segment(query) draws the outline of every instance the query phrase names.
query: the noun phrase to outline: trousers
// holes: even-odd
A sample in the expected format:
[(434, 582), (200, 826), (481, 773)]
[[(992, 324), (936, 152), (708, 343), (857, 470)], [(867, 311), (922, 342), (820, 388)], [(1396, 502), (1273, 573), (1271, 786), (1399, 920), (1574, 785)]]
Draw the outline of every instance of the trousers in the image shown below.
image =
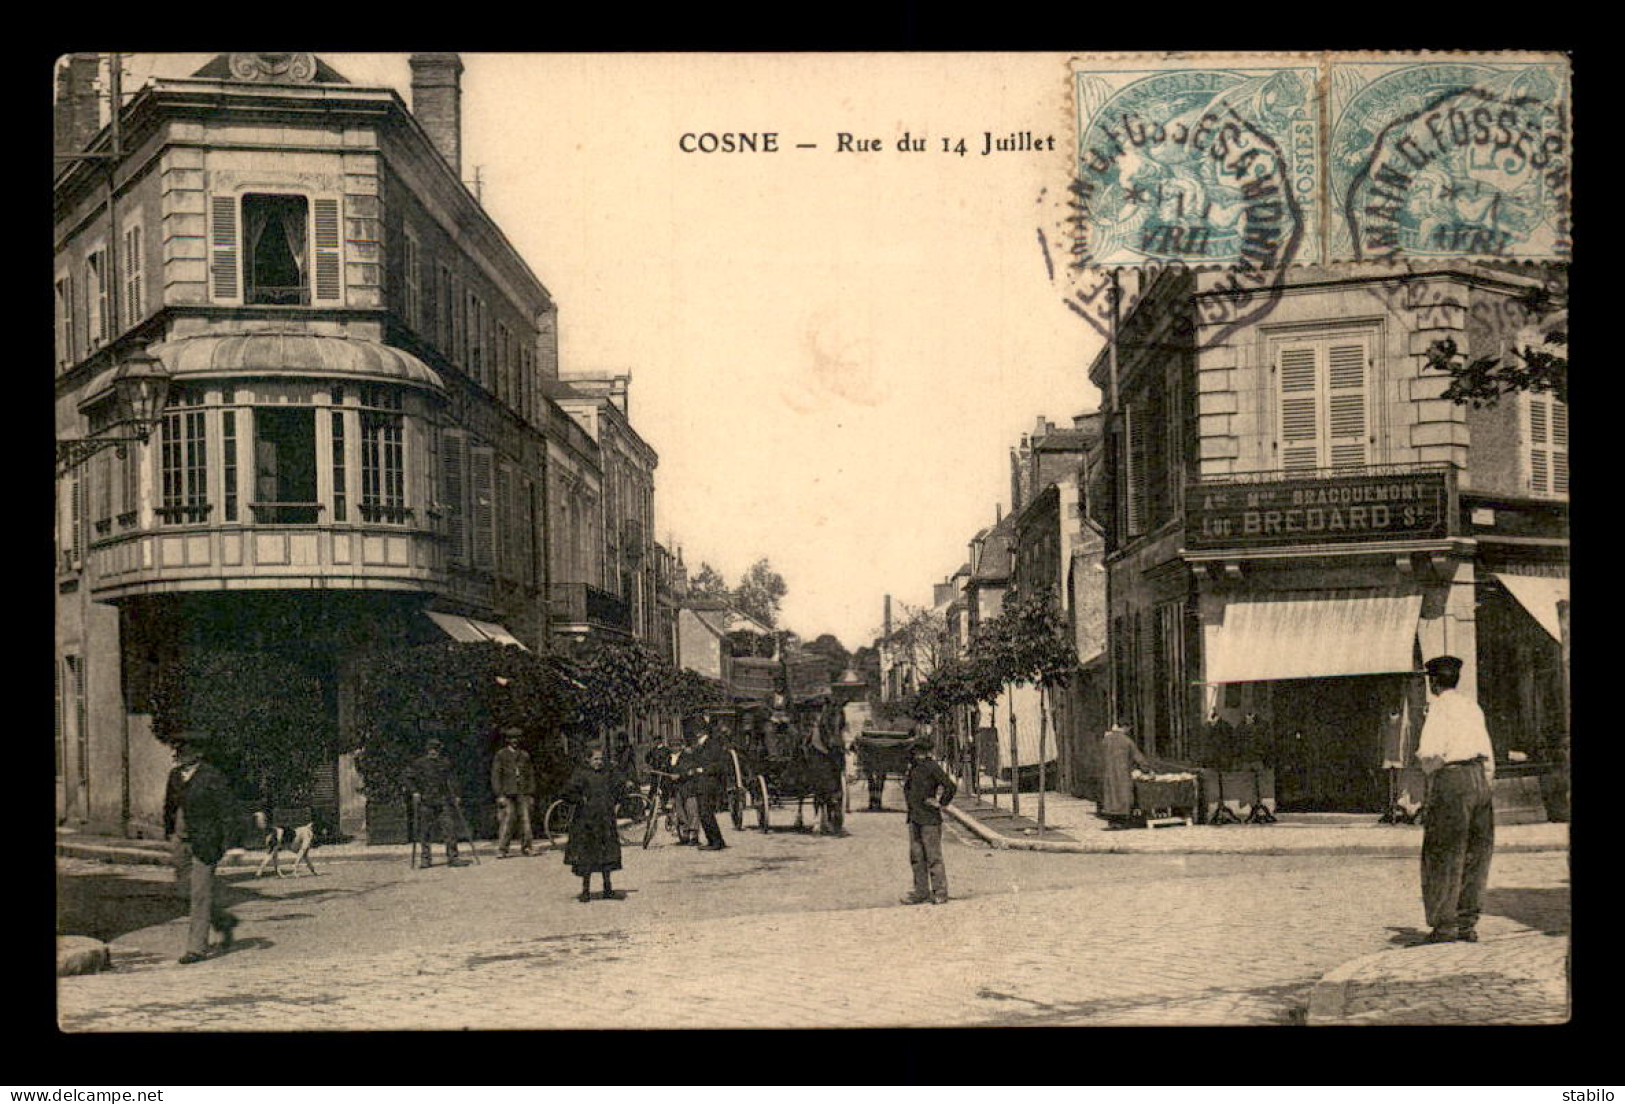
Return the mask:
[(1494, 847), (1494, 821), (1490, 785), (1481, 763), (1464, 766), (1446, 766), (1434, 772), (1429, 780), (1425, 812), (1421, 864), (1422, 895), (1427, 923), (1433, 928), (1458, 932), (1473, 928), (1478, 920)]
[(698, 827), (703, 830), (707, 846), (720, 846), (725, 843), (716, 816), (718, 802), (714, 795), (702, 794), (697, 797), (697, 814)]
[(458, 842), (452, 806), (442, 804), (430, 804), (426, 802), (420, 805), (417, 811), (417, 843), (421, 845), (423, 859), (428, 860), (432, 854), (432, 842), (434, 835), (438, 834), (444, 842), (448, 861), (456, 858), (458, 854)]
[(928, 897), (942, 901), (948, 897), (948, 886), (942, 852), (942, 824), (917, 824), (910, 822), (908, 826), (910, 853), (915, 895), (922, 898)]
[(508, 850), (517, 819), (522, 849), (527, 852), (532, 848), (533, 839), (531, 819), (530, 796), (523, 794), (503, 795), (498, 798), (499, 820), (498, 850), (504, 854)]
[(216, 864), (203, 862), (193, 855), (190, 848), (183, 840), (175, 845), (174, 860), (178, 884), (185, 886), (189, 905), (189, 920), (186, 953), (202, 956), (208, 952), (211, 930), (224, 931), (235, 926), (237, 917), (217, 902), (215, 872)]

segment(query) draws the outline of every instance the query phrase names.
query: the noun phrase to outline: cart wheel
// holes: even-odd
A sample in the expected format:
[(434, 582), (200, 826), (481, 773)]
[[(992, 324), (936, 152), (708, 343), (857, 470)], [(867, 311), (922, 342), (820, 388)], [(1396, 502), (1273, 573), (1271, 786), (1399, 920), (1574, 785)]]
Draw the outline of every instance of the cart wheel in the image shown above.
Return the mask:
[(543, 819), (543, 830), (549, 841), (550, 845), (556, 848), (561, 846), (568, 839), (569, 829), (575, 810), (573, 803), (561, 798), (553, 801), (548, 807)]
[(737, 831), (742, 831), (744, 827), (744, 810), (745, 804), (744, 791), (743, 787), (736, 787), (729, 793), (729, 811), (733, 827)]
[(764, 777), (758, 775), (756, 780), (757, 790), (757, 795), (758, 828), (765, 833), (770, 830), (769, 810), (770, 804), (770, 799), (766, 782)]

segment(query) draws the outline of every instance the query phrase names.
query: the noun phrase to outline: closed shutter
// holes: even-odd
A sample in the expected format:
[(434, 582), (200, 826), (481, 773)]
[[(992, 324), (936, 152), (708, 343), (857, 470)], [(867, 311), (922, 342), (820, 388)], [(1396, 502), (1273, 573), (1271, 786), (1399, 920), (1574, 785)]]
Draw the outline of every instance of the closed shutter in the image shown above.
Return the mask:
[(467, 528), (468, 498), (466, 488), (467, 454), (467, 438), (462, 431), (448, 430), (443, 433), (441, 444), (442, 478), (442, 494), (446, 514), (449, 555), (454, 564), (466, 565), (468, 561)]
[(498, 504), (497, 533), (497, 562), (499, 571), (504, 577), (511, 578), (516, 577), (515, 560), (517, 546), (512, 537), (512, 529), (514, 514), (512, 507), (511, 490), (513, 483), (513, 474), (510, 464), (503, 462), (498, 464), (496, 471), (496, 500)]
[(210, 263), (211, 296), (215, 302), (241, 302), (241, 292), (239, 268), (239, 237), (237, 225), (238, 200), (236, 196), (216, 196), (211, 199)]
[(1329, 458), (1331, 467), (1357, 467), (1367, 464), (1368, 429), (1367, 384), (1368, 353), (1364, 342), (1334, 342), (1327, 346), (1328, 420)]
[(1123, 457), (1124, 514), (1123, 519), (1125, 535), (1132, 536), (1144, 531), (1146, 523), (1146, 447), (1144, 427), (1136, 416), (1136, 408), (1131, 404), (1123, 409), (1122, 453)]
[(317, 198), (312, 201), (314, 232), (314, 302), (339, 303), (342, 299), (342, 272), (340, 207), (338, 198)]
[(408, 235), (403, 238), (404, 314), (408, 325), (419, 330), (423, 329), (420, 311), (421, 283), (418, 246), (415, 239)]
[(81, 565), (83, 542), (82, 533), (84, 525), (85, 505), (85, 479), (76, 475), (71, 480), (68, 552), (67, 559), (68, 570), (78, 570)]
[(125, 326), (132, 326), (144, 315), (142, 229), (138, 224), (129, 228), (124, 235), (123, 263), (125, 282)]
[(469, 450), (469, 463), (471, 479), (471, 565), (477, 569), (493, 570), (495, 566), (495, 452), (489, 447), (474, 447)]
[(1546, 394), (1529, 394), (1525, 396), (1528, 409), (1528, 426), (1527, 430), (1529, 486), (1531, 492), (1543, 495), (1568, 494), (1568, 431), (1566, 406)]
[(535, 556), (536, 520), (536, 484), (528, 477), (524, 477), (521, 498), (523, 513), (521, 520), (521, 549), (522, 565), (521, 580), (527, 586), (533, 587), (537, 585)]
[(1552, 426), (1552, 460), (1553, 480), (1552, 489), (1554, 493), (1566, 496), (1569, 490), (1567, 408), (1565, 403), (1554, 398), (1551, 402)]
[(1281, 348), (1277, 362), (1278, 388), (1280, 466), (1283, 471), (1311, 469), (1320, 466), (1320, 443), (1317, 377), (1317, 348), (1313, 345), (1295, 345)]

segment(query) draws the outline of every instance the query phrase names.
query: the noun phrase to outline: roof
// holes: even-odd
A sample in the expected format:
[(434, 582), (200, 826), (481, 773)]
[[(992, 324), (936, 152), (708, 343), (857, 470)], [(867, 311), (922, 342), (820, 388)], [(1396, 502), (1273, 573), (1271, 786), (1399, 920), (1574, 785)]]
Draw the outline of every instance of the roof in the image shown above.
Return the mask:
[(725, 605), (709, 606), (704, 607), (691, 604), (687, 607), (701, 624), (718, 636), (723, 636), (733, 631), (745, 630), (766, 634), (774, 632), (770, 627)]
[(1010, 576), (1013, 563), (1013, 539), (1015, 515), (1010, 515), (1003, 518), (986, 532), (978, 566), (971, 578), (979, 580), (1003, 580)]
[(439, 375), (418, 358), (402, 349), (355, 337), (292, 331), (264, 331), (247, 333), (198, 335), (156, 344), (149, 350), (160, 359), (172, 378), (224, 376), (296, 376), (407, 383), (438, 391), (444, 389)]
[(1031, 447), (1036, 451), (1084, 451), (1097, 435), (1076, 429), (1057, 429), (1031, 441)]

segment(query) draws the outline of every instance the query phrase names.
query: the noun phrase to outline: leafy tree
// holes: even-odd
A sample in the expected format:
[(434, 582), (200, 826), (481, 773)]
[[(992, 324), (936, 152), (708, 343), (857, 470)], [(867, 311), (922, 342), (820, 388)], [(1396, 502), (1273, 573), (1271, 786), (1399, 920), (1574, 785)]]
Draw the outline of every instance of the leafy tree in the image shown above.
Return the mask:
[(1452, 338), (1435, 342), (1427, 353), (1427, 367), (1447, 373), (1452, 379), (1442, 397), (1456, 403), (1477, 408), (1495, 405), (1503, 395), (1525, 392), (1553, 394), (1557, 399), (1567, 404), (1568, 336), (1567, 332), (1566, 277), (1557, 288), (1534, 288), (1521, 300), (1534, 325), (1539, 344), (1525, 340), (1521, 347), (1513, 347), (1508, 357), (1486, 356), (1468, 360)]
[(772, 628), (777, 627), (780, 604), (787, 592), (787, 586), (782, 576), (773, 570), (767, 558), (759, 558), (742, 577), (732, 596), (734, 605), (742, 612)]
[(688, 582), (688, 592), (691, 597), (713, 598), (725, 600), (731, 600), (731, 592), (723, 576), (708, 563), (702, 561), (699, 570)]
[(353, 749), (339, 746), (335, 717), (325, 703), (321, 681), (294, 662), (271, 653), (206, 650), (166, 667), (160, 674), (151, 703), (155, 737), (174, 748), (183, 732), (201, 732), (210, 738), (207, 756), (225, 774), (243, 799), (256, 803), (309, 801), (309, 786), (316, 770), (336, 754)]
[(803, 645), (804, 651), (821, 656), (828, 661), (830, 668), (830, 676), (832, 681), (839, 679), (852, 663), (852, 655), (833, 634), (825, 633), (818, 636), (814, 640)]

